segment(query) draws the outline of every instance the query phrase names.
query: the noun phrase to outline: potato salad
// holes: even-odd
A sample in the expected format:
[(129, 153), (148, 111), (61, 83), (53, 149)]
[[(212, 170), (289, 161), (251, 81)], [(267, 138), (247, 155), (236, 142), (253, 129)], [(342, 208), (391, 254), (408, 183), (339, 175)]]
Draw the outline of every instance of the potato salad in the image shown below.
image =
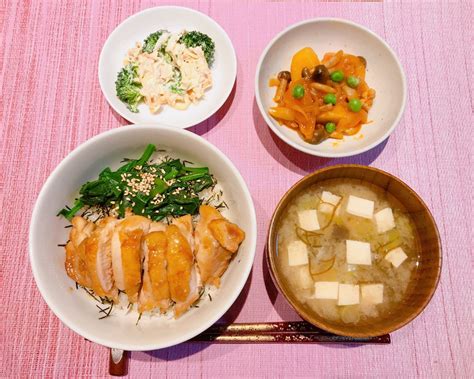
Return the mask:
[(215, 45), (211, 38), (205, 34), (196, 31), (175, 33), (171, 33), (165, 30), (160, 30), (149, 35), (143, 43), (137, 42), (134, 48), (129, 50), (123, 62), (124, 67), (118, 74), (116, 85), (117, 95), (121, 101), (125, 103), (130, 111), (138, 112), (138, 104), (143, 103), (147, 104), (152, 113), (157, 113), (164, 104), (177, 109), (184, 110), (204, 97), (206, 90), (212, 86), (212, 76), (210, 68), (213, 62)]

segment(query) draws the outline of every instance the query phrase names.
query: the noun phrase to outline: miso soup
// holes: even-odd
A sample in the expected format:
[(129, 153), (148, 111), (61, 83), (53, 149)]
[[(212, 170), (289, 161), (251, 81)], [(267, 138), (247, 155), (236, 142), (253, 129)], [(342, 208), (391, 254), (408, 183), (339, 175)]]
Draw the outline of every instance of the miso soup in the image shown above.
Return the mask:
[(415, 226), (407, 211), (397, 199), (379, 187), (364, 181), (353, 179), (334, 179), (321, 182), (300, 193), (286, 208), (278, 228), (278, 268), (288, 282), (295, 297), (323, 318), (336, 322), (355, 324), (388, 315), (404, 297), (419, 258), (420, 246)]

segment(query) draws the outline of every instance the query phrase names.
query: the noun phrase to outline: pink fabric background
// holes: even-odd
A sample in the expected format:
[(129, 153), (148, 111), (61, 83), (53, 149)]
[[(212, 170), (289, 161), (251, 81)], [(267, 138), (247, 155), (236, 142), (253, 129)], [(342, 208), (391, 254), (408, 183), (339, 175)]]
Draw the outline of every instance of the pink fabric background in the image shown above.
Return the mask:
[[(175, 3), (194, 8), (211, 16), (224, 27), (234, 44), (238, 58), (238, 77), (234, 97), (213, 117), (192, 129), (224, 151), (241, 171), (249, 186), (255, 202), (258, 219), (259, 237), (254, 268), (243, 294), (224, 318), (229, 321), (294, 320), (298, 318), (273, 287), (262, 263), (264, 239), (272, 210), (285, 190), (304, 175), (322, 166), (348, 162), (370, 165), (389, 171), (408, 183), (425, 199), (437, 220), (443, 244), (443, 268), (441, 282), (431, 304), (413, 323), (392, 335), (392, 344), (388, 346), (260, 345), (229, 345), (185, 344), (159, 351), (132, 354), (129, 377), (193, 376), (218, 377), (253, 376), (404, 377), (473, 377), (471, 296), (472, 268), (472, 195), (472, 104), (472, 7), (469, 3), (379, 4), (232, 2), (179, 1)], [(94, 377), (107, 375), (108, 349), (86, 341), (61, 324), (44, 303), (34, 283), (28, 259), (28, 225), (35, 198), (50, 172), (73, 148), (98, 133), (127, 124), (107, 104), (100, 90), (97, 75), (98, 56), (108, 34), (129, 15), (162, 2), (156, 1), (77, 1), (73, 2), (39, 1), (10, 2), (0, 4), (0, 86), (1, 90), (0, 157), (0, 302), (1, 306), (0, 377)], [(307, 156), (288, 147), (273, 136), (260, 116), (253, 98), (255, 67), (261, 51), (275, 34), (292, 23), (316, 16), (331, 16), (349, 19), (366, 26), (384, 38), (399, 55), (407, 76), (409, 97), (404, 117), (392, 136), (385, 144), (357, 157), (335, 160)]]

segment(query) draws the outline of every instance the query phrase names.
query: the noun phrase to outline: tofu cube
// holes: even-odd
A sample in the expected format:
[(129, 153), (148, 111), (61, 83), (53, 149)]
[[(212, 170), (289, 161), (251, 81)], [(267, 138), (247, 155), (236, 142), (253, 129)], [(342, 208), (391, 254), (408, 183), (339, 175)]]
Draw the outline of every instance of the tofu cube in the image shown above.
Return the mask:
[(383, 288), (384, 288), (383, 284), (368, 284), (366, 285), (362, 285), (361, 288), (361, 300), (363, 303), (372, 304), (378, 304), (383, 303)]
[(299, 226), (303, 229), (307, 231), (315, 231), (320, 229), (317, 212), (315, 209), (311, 209), (313, 210), (308, 210), (300, 211), (298, 214), (298, 218)]
[(319, 212), (326, 214), (331, 214), (334, 210), (334, 206), (330, 204), (322, 203), (321, 203), (318, 208)]
[(298, 268), (298, 280), (300, 288), (304, 289), (308, 289), (313, 287), (314, 285), (314, 280), (313, 280), (309, 270), (309, 265), (303, 265)]
[(306, 244), (299, 240), (291, 242), (288, 246), (288, 262), (289, 266), (307, 265), (309, 261), (308, 256), (307, 248)]
[(337, 205), (342, 197), (335, 195), (332, 193), (328, 191), (323, 191), (322, 194), (321, 198), (323, 202), (329, 203), (335, 205)]
[(359, 299), (359, 285), (345, 284), (339, 284), (338, 293), (338, 305), (350, 305), (359, 304), (360, 300)]
[(335, 195), (328, 191), (323, 191), (322, 194), (321, 199), (323, 203), (318, 208), (320, 212), (329, 214), (333, 212), (334, 210), (334, 206), (336, 206), (339, 202), (341, 198), (340, 196)]
[(386, 208), (374, 214), (374, 216), (377, 228), (378, 233), (384, 233), (396, 227), (395, 222), (392, 210), (391, 208)]
[(346, 210), (350, 214), (369, 219), (372, 219), (373, 215), (374, 207), (374, 202), (370, 200), (365, 199), (350, 195), (349, 198)]
[(348, 265), (371, 265), (371, 253), (370, 244), (365, 242), (350, 240), (346, 240), (346, 260)]
[(385, 259), (391, 263), (396, 268), (398, 268), (408, 257), (405, 253), (401, 247), (397, 247), (386, 254)]
[(319, 282), (315, 282), (314, 285), (315, 290), (314, 297), (317, 299), (338, 299), (339, 283), (337, 282), (330, 282), (323, 281)]

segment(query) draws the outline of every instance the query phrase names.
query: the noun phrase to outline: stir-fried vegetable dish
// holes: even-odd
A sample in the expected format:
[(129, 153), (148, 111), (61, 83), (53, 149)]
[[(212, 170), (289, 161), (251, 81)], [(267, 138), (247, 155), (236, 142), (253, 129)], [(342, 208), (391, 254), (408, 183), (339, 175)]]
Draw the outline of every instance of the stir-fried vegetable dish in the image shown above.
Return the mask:
[(363, 124), (368, 123), (368, 114), (375, 98), (375, 90), (369, 87), (365, 80), (367, 62), (364, 57), (347, 54), (342, 51), (326, 53), (321, 62), (313, 49), (306, 47), (296, 53), (292, 59), (290, 71), (281, 71), (276, 78), (272, 78), (269, 84), (276, 87), (276, 92), (273, 100), (277, 105), (269, 109), (269, 113), (280, 123), (298, 132), (307, 143), (318, 144), (329, 138), (342, 139), (348, 135), (354, 135), (359, 132)]

